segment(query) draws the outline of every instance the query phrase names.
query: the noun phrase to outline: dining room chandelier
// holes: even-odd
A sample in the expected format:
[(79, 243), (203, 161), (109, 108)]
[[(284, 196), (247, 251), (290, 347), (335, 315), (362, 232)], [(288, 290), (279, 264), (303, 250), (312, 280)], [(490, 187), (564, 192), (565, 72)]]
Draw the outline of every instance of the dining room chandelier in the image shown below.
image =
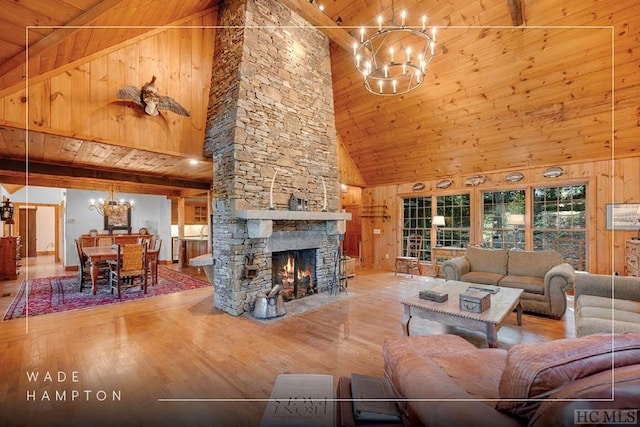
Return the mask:
[(392, 8), (391, 25), (383, 28), (383, 18), (381, 14), (377, 19), (377, 30), (367, 37), (367, 31), (365, 27), (361, 27), (359, 33), (360, 43), (354, 42), (353, 51), (357, 70), (362, 74), (365, 88), (371, 93), (383, 96), (393, 96), (407, 93), (421, 86), (424, 81), (427, 66), (433, 59), (435, 55), (436, 42), (435, 38), (436, 28), (431, 26), (430, 35), (427, 30), (427, 17), (423, 15), (421, 27), (414, 27), (406, 26), (407, 13), (403, 10), (401, 14), (401, 25), (396, 25), (394, 3), (392, 0)]
[(125, 201), (124, 199), (116, 199), (115, 194), (115, 187), (112, 183), (106, 199), (99, 199), (96, 203), (96, 199), (91, 199), (89, 209), (92, 210), (96, 210), (100, 215), (110, 217), (120, 217), (127, 213), (129, 209), (133, 206), (134, 202), (133, 200), (129, 201)]

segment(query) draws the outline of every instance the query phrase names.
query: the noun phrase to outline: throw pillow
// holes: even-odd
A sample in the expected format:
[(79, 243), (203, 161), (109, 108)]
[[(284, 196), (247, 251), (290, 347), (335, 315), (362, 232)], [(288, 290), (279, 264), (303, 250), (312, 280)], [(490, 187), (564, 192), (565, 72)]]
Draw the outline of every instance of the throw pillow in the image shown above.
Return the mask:
[(580, 338), (556, 340), (537, 345), (515, 345), (508, 351), (506, 367), (500, 380), (499, 393), (500, 401), (496, 404), (496, 409), (529, 419), (535, 412), (543, 400), (570, 382), (611, 369), (612, 365), (616, 367), (640, 364), (640, 333), (626, 333), (622, 334), (596, 334)]

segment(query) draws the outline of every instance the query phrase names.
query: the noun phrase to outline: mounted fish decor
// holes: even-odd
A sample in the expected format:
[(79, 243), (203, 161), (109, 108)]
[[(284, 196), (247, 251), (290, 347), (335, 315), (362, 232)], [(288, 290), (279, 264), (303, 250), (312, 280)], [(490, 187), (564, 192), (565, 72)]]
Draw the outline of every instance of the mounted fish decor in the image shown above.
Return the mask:
[(159, 114), (158, 110), (169, 110), (177, 114), (189, 117), (190, 113), (176, 101), (172, 98), (167, 96), (159, 95), (157, 87), (155, 86), (156, 76), (153, 76), (150, 82), (144, 84), (141, 89), (131, 85), (126, 86), (118, 90), (116, 94), (117, 98), (125, 100), (130, 100), (143, 107), (146, 114), (154, 116)]

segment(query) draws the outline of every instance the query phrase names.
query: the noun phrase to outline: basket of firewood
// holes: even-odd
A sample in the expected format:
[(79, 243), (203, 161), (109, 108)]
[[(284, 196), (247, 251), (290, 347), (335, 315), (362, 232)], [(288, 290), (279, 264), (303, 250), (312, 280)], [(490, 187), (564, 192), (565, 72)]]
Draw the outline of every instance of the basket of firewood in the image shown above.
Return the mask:
[(281, 285), (276, 285), (266, 294), (263, 292), (259, 292), (256, 299), (253, 315), (256, 318), (263, 319), (267, 319), (282, 316), (286, 314), (286, 310), (281, 292)]

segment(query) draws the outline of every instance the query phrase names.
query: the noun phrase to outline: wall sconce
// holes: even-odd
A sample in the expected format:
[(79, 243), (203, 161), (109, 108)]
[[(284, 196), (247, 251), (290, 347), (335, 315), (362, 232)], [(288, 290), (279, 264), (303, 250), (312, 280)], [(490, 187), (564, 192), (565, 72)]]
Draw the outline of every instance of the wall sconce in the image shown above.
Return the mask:
[(437, 227), (436, 228), (436, 247), (437, 247), (441, 246), (439, 242), (440, 241), (439, 236), (439, 228), (440, 226), (444, 226), (446, 225), (444, 216), (437, 215), (433, 217), (432, 221), (432, 225)]
[(0, 202), (0, 221), (2, 221), (9, 225), (14, 223), (13, 219), (14, 211), (14, 206), (12, 202), (8, 199), (5, 201)]
[(517, 234), (520, 227), (525, 225), (525, 218), (524, 214), (510, 214), (508, 220), (508, 225), (512, 225), (514, 228), (514, 249), (518, 249), (517, 246)]

